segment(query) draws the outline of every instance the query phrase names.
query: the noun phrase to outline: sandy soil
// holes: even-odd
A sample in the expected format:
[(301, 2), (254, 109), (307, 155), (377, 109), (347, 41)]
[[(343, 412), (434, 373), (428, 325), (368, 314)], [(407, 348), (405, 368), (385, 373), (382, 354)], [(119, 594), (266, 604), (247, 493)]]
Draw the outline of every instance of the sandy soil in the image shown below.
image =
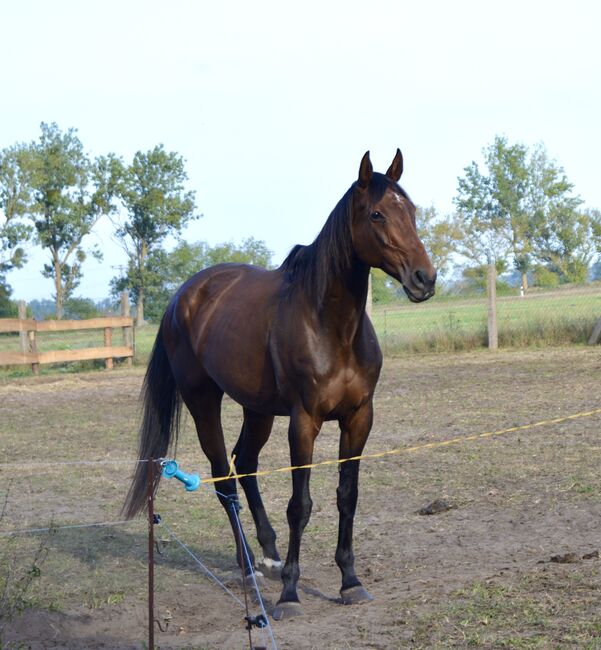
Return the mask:
[[(507, 434), (363, 463), (355, 531), (356, 567), (374, 601), (365, 605), (345, 607), (338, 602), (339, 574), (333, 556), (336, 541), (335, 468), (315, 469), (312, 482), (314, 513), (303, 539), (301, 590), (304, 617), (271, 624), (279, 648), (582, 647), (601, 647), (601, 564), (595, 552), (601, 550), (601, 414)], [(367, 452), (440, 440), (576, 414), (600, 407), (601, 356), (597, 348), (541, 351), (436, 355), (387, 360), (376, 397), (376, 420)], [(83, 578), (68, 564), (52, 564), (52, 556), (67, 552), (53, 541), (43, 571), (44, 585), (11, 620), (0, 619), (5, 648), (144, 648), (147, 604), (144, 595), (144, 522), (132, 528), (102, 533), (101, 541), (86, 532), (85, 545), (99, 544)], [(142, 375), (138, 370), (49, 379), (23, 379), (0, 387), (0, 430), (4, 457), (23, 460), (39, 457), (40, 447), (56, 460), (71, 450), (73, 457), (112, 458), (113, 448), (133, 449), (136, 423), (136, 401)], [(156, 627), (156, 645), (161, 648), (244, 648), (249, 646), (240, 606), (195, 570), (194, 564), (170, 544), (157, 559), (157, 616), (165, 632)], [(185, 520), (191, 506), (172, 485), (164, 485), (158, 498), (170, 522), (176, 499), (182, 521), (176, 529), (214, 572), (242, 599), (228, 532), (215, 505), (203, 521)], [(12, 490), (3, 524), (6, 529), (43, 522), (36, 486), (28, 493)], [(286, 531), (284, 508), (290, 493), (286, 478), (264, 479), (265, 495), (285, 555)], [(279, 420), (262, 459), (262, 468), (286, 465), (285, 420)], [(74, 503), (54, 479), (45, 479), (43, 503), (54, 502), (53, 512), (63, 515)], [(116, 598), (113, 586), (93, 601), (68, 583), (95, 579), (102, 584), (123, 580)], [(115, 511), (83, 499), (71, 514), (94, 521), (115, 515)], [(318, 440), (317, 460), (334, 456), (337, 442), (335, 426), (327, 425)], [(178, 457), (191, 464), (194, 457), (205, 471), (188, 424)], [(110, 477), (102, 484), (107, 505), (120, 500), (124, 483)], [(223, 418), (232, 443), (239, 423), (238, 408), (227, 403)], [(262, 590), (269, 610), (279, 595), (279, 582), (267, 580)], [(417, 512), (439, 498), (453, 507), (429, 516)], [(60, 431), (71, 431), (68, 447), (51, 444)], [(81, 559), (86, 552), (73, 542), (69, 557)], [(5, 489), (11, 473), (0, 467), (0, 483)], [(245, 510), (245, 523), (251, 540), (255, 537)], [(27, 435), (17, 424), (27, 414)], [(100, 418), (94, 409), (102, 412), (102, 428), (91, 425)], [(261, 635), (254, 633), (255, 645), (261, 646)]]

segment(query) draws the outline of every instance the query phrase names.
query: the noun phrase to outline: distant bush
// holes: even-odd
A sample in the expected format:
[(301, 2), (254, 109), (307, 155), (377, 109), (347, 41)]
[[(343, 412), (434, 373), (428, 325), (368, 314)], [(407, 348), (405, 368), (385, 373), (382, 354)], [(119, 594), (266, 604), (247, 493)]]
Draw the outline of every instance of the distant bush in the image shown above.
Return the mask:
[(81, 320), (94, 318), (102, 316), (93, 300), (89, 298), (75, 297), (67, 300), (64, 305), (63, 312), (65, 319), (72, 319)]
[(534, 277), (535, 285), (538, 286), (548, 288), (554, 288), (560, 285), (560, 278), (558, 274), (545, 267), (541, 265), (535, 268)]

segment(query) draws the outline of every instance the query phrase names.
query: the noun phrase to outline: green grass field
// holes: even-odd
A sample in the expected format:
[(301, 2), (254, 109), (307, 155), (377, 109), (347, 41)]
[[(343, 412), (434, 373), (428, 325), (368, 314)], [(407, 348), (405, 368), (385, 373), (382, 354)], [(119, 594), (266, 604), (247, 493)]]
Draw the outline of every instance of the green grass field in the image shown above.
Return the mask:
[[(422, 304), (414, 305), (407, 301), (375, 307), (372, 314), (372, 320), (385, 353), (409, 351), (446, 351), (470, 349), (487, 346), (487, 305), (485, 297), (464, 299), (441, 296)], [(497, 301), (497, 313), (500, 347), (526, 347), (540, 345), (557, 345), (586, 342), (597, 319), (601, 317), (601, 286), (549, 292), (533, 292), (522, 298), (518, 296), (499, 297)]]

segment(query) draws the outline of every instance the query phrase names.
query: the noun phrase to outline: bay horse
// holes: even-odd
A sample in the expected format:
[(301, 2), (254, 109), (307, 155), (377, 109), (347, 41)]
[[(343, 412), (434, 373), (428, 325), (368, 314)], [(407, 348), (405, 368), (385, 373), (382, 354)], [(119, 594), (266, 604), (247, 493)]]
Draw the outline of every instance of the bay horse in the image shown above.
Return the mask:
[[(224, 392), (243, 407), (243, 427), (234, 449), (236, 470), (239, 474), (256, 472), (259, 453), (269, 438), (275, 415), (290, 416), (288, 435), (291, 466), (311, 464), (314, 444), (323, 422), (336, 419), (340, 427), (339, 458), (361, 455), (372, 426), (374, 393), (383, 359), (373, 326), (365, 312), (370, 266), (379, 268), (401, 283), (411, 302), (423, 302), (434, 294), (436, 272), (416, 231), (415, 206), (399, 184), (404, 162), (399, 149), (385, 175), (374, 172), (368, 151), (361, 160), (358, 177), (333, 210), (313, 244), (294, 247), (278, 269), (268, 270), (242, 264), (221, 264), (202, 270), (184, 283), (171, 300), (162, 318), (143, 386), (143, 414), (139, 446), (139, 460), (164, 458), (177, 435), (182, 400), (194, 419), (201, 448), (209, 460), (213, 477), (228, 475), (230, 470), (219, 413)], [(241, 478), (263, 556), (258, 568), (282, 574), (283, 590), (272, 615), (277, 619), (301, 614), (297, 588), (301, 536), (311, 514), (310, 468), (292, 471), (292, 496), (286, 509), (289, 526), (288, 553), (283, 567), (276, 546), (276, 536), (263, 505), (256, 477)], [(352, 535), (358, 492), (359, 460), (340, 464), (337, 497), (339, 528), (335, 558), (342, 575), (341, 598), (344, 605), (372, 600), (355, 573)], [(127, 517), (132, 517), (145, 507), (147, 472), (144, 464), (138, 464), (124, 507)], [(242, 541), (233, 507), (237, 506), (236, 480), (221, 482), (218, 495), (233, 528), (239, 559)], [(249, 548), (249, 560), (238, 560), (247, 576), (255, 570), (255, 559)]]

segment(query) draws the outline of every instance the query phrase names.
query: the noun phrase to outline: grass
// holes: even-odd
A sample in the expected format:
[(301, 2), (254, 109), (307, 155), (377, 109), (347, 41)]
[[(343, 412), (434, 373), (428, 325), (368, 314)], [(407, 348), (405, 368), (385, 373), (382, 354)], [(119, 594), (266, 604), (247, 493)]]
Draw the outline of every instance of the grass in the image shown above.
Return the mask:
[[(440, 351), (460, 351), (487, 347), (487, 305), (485, 296), (477, 298), (455, 298), (447, 296), (435, 296), (432, 300), (416, 306), (405, 301), (399, 304), (376, 306), (372, 313), (372, 320), (385, 353)], [(533, 291), (524, 297), (514, 296), (497, 297), (497, 316), (500, 347), (521, 347), (578, 344), (585, 344), (597, 319), (601, 317), (601, 287), (584, 288), (576, 287), (550, 292)]]
[[(413, 638), (414, 648), (474, 647), (487, 648), (542, 649), (578, 648), (592, 650), (601, 648), (601, 623), (596, 615), (597, 603), (594, 594), (597, 588), (586, 573), (546, 567), (523, 572), (515, 583), (510, 583), (500, 575), (485, 582), (477, 581), (450, 594), (446, 604), (434, 614), (418, 615)], [(560, 614), (565, 607), (575, 607), (574, 615), (567, 620)]]

